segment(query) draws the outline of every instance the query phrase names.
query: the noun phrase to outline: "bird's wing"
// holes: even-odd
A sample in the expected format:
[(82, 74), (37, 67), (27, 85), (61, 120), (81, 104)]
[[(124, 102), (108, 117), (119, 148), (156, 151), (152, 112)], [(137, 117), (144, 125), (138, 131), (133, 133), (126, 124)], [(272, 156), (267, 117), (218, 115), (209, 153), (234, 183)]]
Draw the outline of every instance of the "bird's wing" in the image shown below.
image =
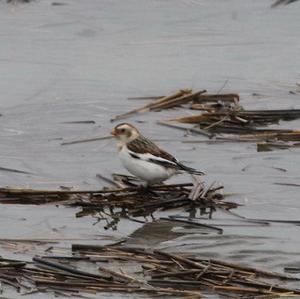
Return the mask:
[(173, 168), (178, 169), (178, 166), (176, 162), (173, 162), (163, 158), (153, 155), (149, 153), (141, 154), (133, 152), (129, 150), (128, 151), (129, 154), (132, 158), (137, 159), (151, 163), (157, 164), (168, 168)]
[(134, 158), (160, 165), (166, 167), (173, 168), (187, 172), (193, 174), (202, 175), (205, 173), (186, 166), (181, 163), (174, 157), (170, 154), (160, 148), (154, 143), (150, 140), (141, 135), (137, 138), (127, 144), (127, 147), (130, 155)]
[(139, 136), (139, 137), (128, 143), (127, 146), (130, 151), (140, 154), (145, 154), (149, 153), (153, 155), (154, 156), (162, 158), (171, 162), (175, 162), (178, 160), (170, 154), (158, 147), (155, 143), (148, 139), (143, 136)]
[(132, 141), (127, 144), (127, 147), (129, 151), (129, 153), (132, 157), (153, 163), (154, 163), (167, 167), (178, 168), (177, 166), (178, 160), (170, 154), (165, 151), (161, 149), (154, 143), (146, 138), (142, 136), (139, 136), (139, 137)]

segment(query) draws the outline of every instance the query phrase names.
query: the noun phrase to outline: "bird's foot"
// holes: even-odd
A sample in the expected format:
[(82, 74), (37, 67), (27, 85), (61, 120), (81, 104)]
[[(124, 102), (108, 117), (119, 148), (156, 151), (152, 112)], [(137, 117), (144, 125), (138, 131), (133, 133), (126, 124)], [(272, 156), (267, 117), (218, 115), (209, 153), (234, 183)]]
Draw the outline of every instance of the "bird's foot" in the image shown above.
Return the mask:
[(151, 185), (147, 184), (143, 184), (145, 185), (140, 185), (140, 194), (143, 195), (157, 195), (155, 191), (152, 189)]

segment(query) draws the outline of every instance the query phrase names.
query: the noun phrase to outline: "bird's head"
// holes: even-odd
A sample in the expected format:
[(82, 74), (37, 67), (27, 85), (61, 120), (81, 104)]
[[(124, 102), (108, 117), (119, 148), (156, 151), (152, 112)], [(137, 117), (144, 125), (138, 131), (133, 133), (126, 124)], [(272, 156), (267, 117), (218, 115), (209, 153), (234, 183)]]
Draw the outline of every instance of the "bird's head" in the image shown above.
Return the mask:
[(139, 132), (133, 125), (126, 123), (121, 123), (114, 128), (111, 133), (112, 135), (122, 142), (127, 143), (135, 139), (139, 136)]

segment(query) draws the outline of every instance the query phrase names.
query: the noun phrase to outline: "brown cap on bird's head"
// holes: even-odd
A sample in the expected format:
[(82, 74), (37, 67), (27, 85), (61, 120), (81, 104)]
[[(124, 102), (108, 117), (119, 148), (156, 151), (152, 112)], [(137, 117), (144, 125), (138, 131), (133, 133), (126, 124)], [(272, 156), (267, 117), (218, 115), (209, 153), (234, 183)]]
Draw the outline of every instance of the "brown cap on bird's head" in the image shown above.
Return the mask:
[(115, 127), (111, 132), (112, 135), (119, 139), (125, 140), (129, 140), (129, 139), (133, 140), (134, 139), (139, 135), (139, 131), (132, 125), (127, 123), (122, 123), (115, 126)]

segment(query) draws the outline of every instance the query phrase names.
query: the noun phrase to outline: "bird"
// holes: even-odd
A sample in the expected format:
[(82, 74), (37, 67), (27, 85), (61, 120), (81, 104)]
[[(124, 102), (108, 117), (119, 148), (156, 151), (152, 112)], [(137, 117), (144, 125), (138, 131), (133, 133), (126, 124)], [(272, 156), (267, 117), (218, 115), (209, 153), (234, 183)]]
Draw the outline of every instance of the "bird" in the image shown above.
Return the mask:
[(195, 175), (204, 175), (204, 173), (193, 168), (188, 167), (181, 163), (173, 156), (142, 135), (136, 127), (128, 123), (121, 123), (114, 127), (111, 133), (119, 142), (118, 145), (118, 151), (119, 157), (124, 167), (132, 174), (146, 183), (146, 187), (154, 184), (161, 183), (176, 174), (184, 172)]

